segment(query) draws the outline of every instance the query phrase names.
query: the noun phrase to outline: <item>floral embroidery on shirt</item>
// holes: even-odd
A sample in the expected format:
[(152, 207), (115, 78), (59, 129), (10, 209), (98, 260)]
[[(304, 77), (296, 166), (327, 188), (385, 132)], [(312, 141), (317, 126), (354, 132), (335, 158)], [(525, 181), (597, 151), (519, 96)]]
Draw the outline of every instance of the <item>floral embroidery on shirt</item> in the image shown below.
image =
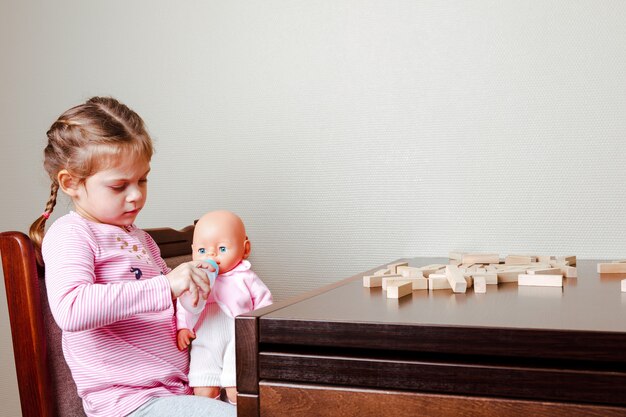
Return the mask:
[(148, 255), (146, 250), (135, 244), (130, 244), (126, 241), (124, 237), (117, 236), (116, 239), (119, 244), (120, 249), (127, 251), (135, 256), (138, 260), (145, 260), (146, 264), (150, 264), (150, 259)]

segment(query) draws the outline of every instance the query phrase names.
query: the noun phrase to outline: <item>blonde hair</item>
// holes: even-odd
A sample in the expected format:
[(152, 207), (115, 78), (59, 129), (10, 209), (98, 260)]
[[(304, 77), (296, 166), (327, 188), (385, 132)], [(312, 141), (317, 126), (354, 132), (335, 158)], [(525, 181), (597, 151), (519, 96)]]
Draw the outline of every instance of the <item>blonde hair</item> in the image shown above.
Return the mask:
[(122, 155), (150, 161), (153, 153), (152, 141), (140, 116), (128, 107), (111, 97), (93, 97), (85, 103), (72, 108), (63, 113), (52, 125), (47, 133), (48, 143), (44, 151), (44, 167), (51, 180), (50, 194), (43, 213), (30, 227), (29, 234), (36, 250), (38, 263), (42, 264), (41, 249), (46, 221), (56, 205), (59, 186), (57, 176), (63, 168), (81, 183), (94, 174), (115, 164)]

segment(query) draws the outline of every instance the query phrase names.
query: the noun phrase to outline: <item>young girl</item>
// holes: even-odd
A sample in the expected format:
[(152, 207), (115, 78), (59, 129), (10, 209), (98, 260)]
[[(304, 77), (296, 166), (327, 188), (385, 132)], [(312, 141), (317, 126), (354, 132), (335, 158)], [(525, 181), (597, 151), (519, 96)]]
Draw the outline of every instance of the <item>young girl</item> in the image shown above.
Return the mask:
[[(30, 235), (37, 249), (41, 248), (50, 307), (55, 320), (62, 330), (63, 351), (88, 416), (236, 416), (235, 408), (225, 403), (191, 395), (187, 380), (188, 354), (177, 349), (175, 312), (172, 300), (189, 290), (197, 301), (200, 293), (209, 294), (210, 288), (206, 273), (199, 268), (213, 268), (196, 261), (185, 263), (172, 270), (167, 267), (156, 244), (149, 235), (135, 226), (133, 222), (145, 204), (147, 191), (147, 180), (153, 148), (142, 119), (135, 112), (114, 99), (95, 97), (83, 104), (68, 110), (55, 121), (47, 133), (48, 143), (44, 152), (44, 166), (51, 179), (51, 193), (42, 216), (31, 225)], [(75, 210), (57, 220), (43, 238), (45, 224), (55, 205), (59, 188), (71, 198)]]

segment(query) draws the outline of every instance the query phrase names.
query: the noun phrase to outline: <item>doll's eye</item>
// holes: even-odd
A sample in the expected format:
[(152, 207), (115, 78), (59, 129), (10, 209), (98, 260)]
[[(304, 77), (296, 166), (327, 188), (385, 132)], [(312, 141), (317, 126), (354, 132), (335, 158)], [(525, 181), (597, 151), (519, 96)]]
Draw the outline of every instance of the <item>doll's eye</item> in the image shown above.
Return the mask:
[(205, 248), (199, 248), (198, 251), (198, 253), (203, 254), (207, 253), (206, 252)]
[(228, 249), (224, 246), (220, 246), (219, 248), (219, 252), (221, 253), (225, 253), (227, 250)]

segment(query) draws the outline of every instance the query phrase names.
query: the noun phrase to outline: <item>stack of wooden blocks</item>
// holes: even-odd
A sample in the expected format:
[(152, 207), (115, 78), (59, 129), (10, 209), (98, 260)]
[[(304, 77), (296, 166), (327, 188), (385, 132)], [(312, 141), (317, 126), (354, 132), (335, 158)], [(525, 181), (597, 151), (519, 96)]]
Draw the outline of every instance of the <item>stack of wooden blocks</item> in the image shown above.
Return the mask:
[(488, 285), (495, 285), (506, 282), (516, 282), (521, 286), (540, 286), (563, 287), (563, 278), (577, 278), (576, 256), (566, 256), (562, 257), (546, 256), (507, 255), (502, 261), (499, 254), (483, 254), (455, 253), (449, 254), (450, 264), (433, 264), (420, 267), (410, 267), (407, 262), (402, 262), (391, 264), (371, 275), (363, 276), (363, 286), (368, 287), (381, 287), (387, 293), (387, 298), (400, 298), (410, 294), (415, 290), (443, 290), (450, 289), (455, 293), (465, 293), (468, 288), (473, 288), (475, 293), (485, 293)]

